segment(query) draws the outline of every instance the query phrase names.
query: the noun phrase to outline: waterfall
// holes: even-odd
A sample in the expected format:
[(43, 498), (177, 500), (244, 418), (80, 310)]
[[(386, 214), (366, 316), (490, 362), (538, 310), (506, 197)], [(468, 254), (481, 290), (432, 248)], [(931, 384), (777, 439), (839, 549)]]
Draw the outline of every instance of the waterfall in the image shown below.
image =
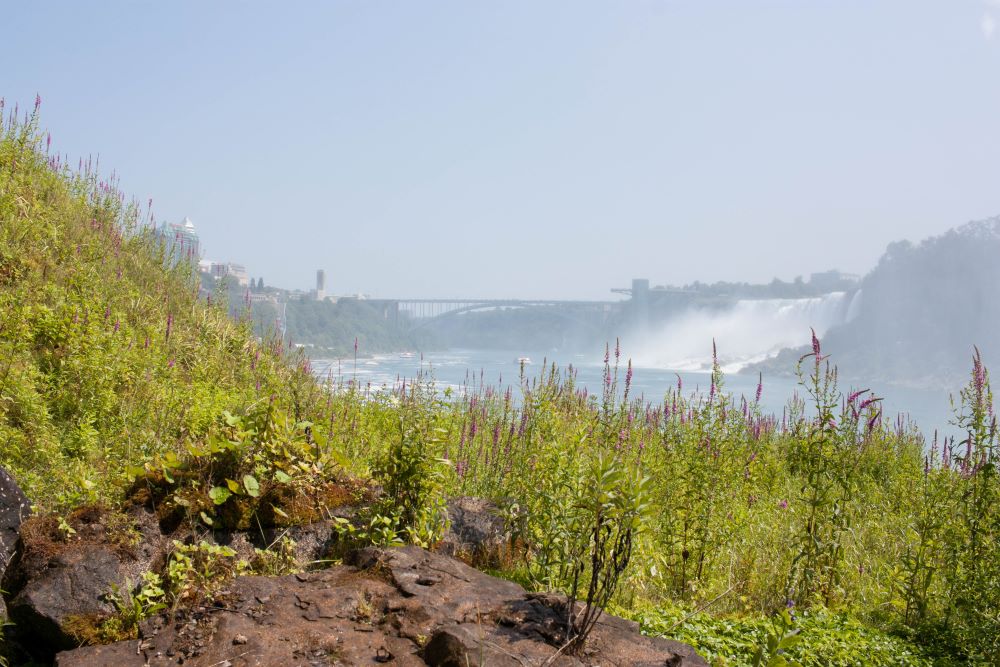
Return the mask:
[(748, 364), (759, 362), (775, 355), (784, 348), (795, 347), (809, 344), (811, 327), (820, 337), (832, 327), (854, 318), (860, 305), (860, 290), (852, 293), (836, 292), (819, 297), (796, 299), (744, 299), (722, 309), (702, 306), (691, 306), (644, 335), (632, 349), (635, 363), (642, 366), (691, 371), (708, 370), (711, 366), (711, 346), (713, 338), (717, 343), (720, 364), (725, 372), (737, 372)]

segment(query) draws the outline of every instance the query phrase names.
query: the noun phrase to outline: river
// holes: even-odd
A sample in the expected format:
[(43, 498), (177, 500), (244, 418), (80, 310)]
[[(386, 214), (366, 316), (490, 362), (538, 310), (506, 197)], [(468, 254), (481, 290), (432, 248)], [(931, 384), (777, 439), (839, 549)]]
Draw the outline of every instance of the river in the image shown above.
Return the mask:
[[(356, 379), (360, 385), (375, 388), (392, 387), (397, 381), (414, 379), (421, 371), (434, 378), (437, 387), (442, 390), (448, 387), (458, 390), (465, 385), (517, 385), (520, 370), (519, 357), (529, 357), (532, 363), (525, 365), (528, 376), (541, 373), (544, 361), (555, 362), (563, 369), (570, 364), (578, 370), (577, 383), (600, 394), (603, 378), (603, 350), (596, 350), (593, 355), (574, 353), (535, 353), (522, 351), (454, 349), (445, 351), (411, 355), (388, 354), (359, 358), (313, 360), (313, 369), (318, 377), (347, 380)], [(926, 390), (887, 385), (869, 387), (879, 396), (883, 397), (884, 415), (894, 420), (899, 413), (911, 418), (929, 439), (935, 428), (942, 434), (956, 435), (956, 430), (948, 424), (952, 416), (947, 390)], [(677, 370), (649, 365), (636, 364), (633, 369), (632, 391), (634, 396), (642, 395), (647, 401), (658, 402), (670, 387), (676, 387), (679, 375), (685, 392), (709, 389), (710, 375), (706, 370)], [(806, 395), (794, 378), (764, 375), (761, 402), (763, 410), (780, 416), (784, 407), (796, 392), (801, 396)], [(757, 375), (730, 373), (725, 375), (724, 390), (736, 396), (753, 397), (758, 383)], [(623, 354), (619, 381), (624, 382), (626, 358)]]

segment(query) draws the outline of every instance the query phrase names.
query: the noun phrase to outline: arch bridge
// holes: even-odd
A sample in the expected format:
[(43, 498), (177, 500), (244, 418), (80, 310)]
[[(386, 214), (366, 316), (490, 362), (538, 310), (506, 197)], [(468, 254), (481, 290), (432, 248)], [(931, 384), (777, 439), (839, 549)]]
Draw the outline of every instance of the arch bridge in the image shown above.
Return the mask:
[(553, 307), (594, 310), (610, 312), (613, 307), (622, 303), (617, 301), (595, 301), (544, 299), (467, 299), (395, 299), (400, 314), (407, 314), (411, 329), (425, 326), (433, 322), (465, 313), (484, 310)]

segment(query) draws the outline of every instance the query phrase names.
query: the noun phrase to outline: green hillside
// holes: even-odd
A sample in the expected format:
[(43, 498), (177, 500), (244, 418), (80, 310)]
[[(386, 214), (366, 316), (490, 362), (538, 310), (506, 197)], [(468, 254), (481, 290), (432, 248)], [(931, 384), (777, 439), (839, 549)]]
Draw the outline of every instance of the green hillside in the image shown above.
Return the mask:
[(113, 491), (129, 482), (128, 469), (198, 441), (223, 411), (239, 412), (274, 397), (275, 409), (305, 417), (317, 390), (303, 366), (288, 359), (279, 340), (258, 341), (245, 323), (231, 321), (224, 309), (199, 297), (196, 279), (185, 257), (169, 256), (153, 233), (152, 216), (144, 206), (127, 200), (88, 163), (76, 173), (58, 156), (49, 156), (35, 117), (23, 123), (7, 122), (0, 133), (0, 461), (8, 466), (32, 499), (46, 509), (114, 496)]

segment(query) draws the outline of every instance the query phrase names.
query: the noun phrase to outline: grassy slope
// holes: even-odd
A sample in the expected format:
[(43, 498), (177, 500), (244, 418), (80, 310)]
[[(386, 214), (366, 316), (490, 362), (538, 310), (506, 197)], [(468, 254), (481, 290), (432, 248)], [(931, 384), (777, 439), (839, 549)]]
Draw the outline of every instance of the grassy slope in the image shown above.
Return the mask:
[(43, 508), (64, 507), (82, 501), (114, 497), (113, 491), (127, 481), (127, 464), (138, 464), (197, 439), (223, 410), (237, 411), (274, 394), (281, 407), (304, 413), (308, 394), (316, 390), (304, 368), (286, 362), (279, 343), (258, 343), (247, 326), (231, 321), (222, 308), (207, 306), (185, 261), (168, 258), (149, 230), (150, 218), (90, 171), (77, 176), (46, 157), (32, 119), (27, 125), (7, 122), (0, 139), (0, 461), (13, 472), (31, 498)]

